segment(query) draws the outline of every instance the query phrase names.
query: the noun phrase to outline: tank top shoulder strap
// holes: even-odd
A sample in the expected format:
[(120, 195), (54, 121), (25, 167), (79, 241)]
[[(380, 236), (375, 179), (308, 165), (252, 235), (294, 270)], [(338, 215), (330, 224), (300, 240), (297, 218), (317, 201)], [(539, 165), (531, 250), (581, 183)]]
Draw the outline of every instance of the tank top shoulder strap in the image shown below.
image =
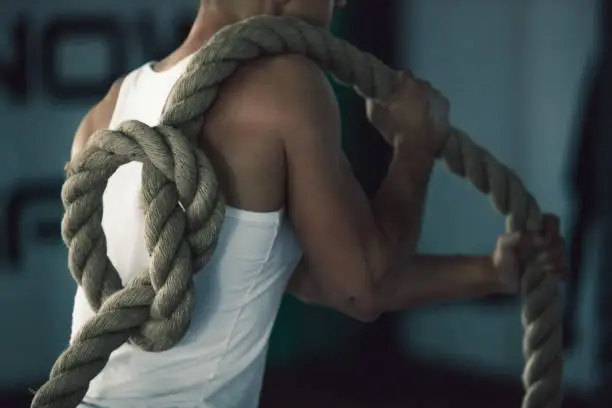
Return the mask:
[(150, 62), (146, 63), (128, 73), (122, 80), (109, 125), (109, 129), (115, 129), (124, 119), (122, 113), (126, 108), (126, 100), (128, 99), (131, 92), (135, 87), (139, 77), (142, 75), (143, 71), (147, 70)]

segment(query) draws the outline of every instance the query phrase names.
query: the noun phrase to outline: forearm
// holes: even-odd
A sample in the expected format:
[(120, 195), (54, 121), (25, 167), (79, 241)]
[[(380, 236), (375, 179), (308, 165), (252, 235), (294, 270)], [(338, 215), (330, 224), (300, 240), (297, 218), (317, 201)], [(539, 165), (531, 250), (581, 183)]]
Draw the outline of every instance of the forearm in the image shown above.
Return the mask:
[(475, 298), (502, 292), (490, 256), (469, 256), (415, 255), (410, 262), (389, 273), (380, 281), (375, 289), (377, 308), (380, 312), (398, 311), (433, 302), (442, 302)]
[[(472, 256), (414, 255), (410, 264), (406, 264), (401, 268), (388, 273), (375, 288), (374, 294), (376, 309), (364, 316), (357, 316), (346, 310), (338, 310), (360, 320), (369, 321), (374, 320), (380, 313), (405, 310), (430, 303), (472, 299), (492, 294), (503, 293), (497, 280), (490, 256)], [(302, 260), (295, 270), (288, 284), (287, 291), (306, 303), (327, 307), (339, 308), (334, 299), (326, 298), (308, 264)]]
[(385, 235), (390, 256), (398, 263), (400, 254), (408, 256), (414, 251), (420, 235), (427, 191), (431, 173), (434, 163), (434, 156), (424, 152), (417, 151), (402, 143), (394, 148), (394, 155), (382, 184), (380, 188), (372, 202), (372, 207), (378, 226)]

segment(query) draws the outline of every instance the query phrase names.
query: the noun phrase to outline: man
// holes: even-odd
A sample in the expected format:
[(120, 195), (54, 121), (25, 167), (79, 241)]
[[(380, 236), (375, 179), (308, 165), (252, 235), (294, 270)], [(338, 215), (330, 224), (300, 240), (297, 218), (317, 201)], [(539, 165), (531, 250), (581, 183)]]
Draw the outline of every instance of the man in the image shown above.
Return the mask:
[[(414, 251), (419, 236), (425, 197), (436, 150), (440, 148), (441, 130), (429, 123), (427, 96), (432, 88), (404, 74), (395, 96), (385, 103), (368, 102), (369, 118), (395, 150), (386, 178), (375, 198), (369, 202), (353, 176), (340, 147), (340, 116), (333, 92), (322, 72), (308, 59), (291, 55), (257, 60), (241, 68), (222, 88), (217, 101), (205, 119), (199, 144), (214, 166), (227, 201), (226, 218), (214, 257), (194, 279), (198, 298), (190, 329), (183, 340), (167, 352), (151, 354), (127, 344), (114, 352), (102, 373), (93, 380), (83, 406), (136, 407), (257, 407), (269, 335), (285, 289), (303, 300), (334, 308), (359, 320), (370, 321), (385, 311), (401, 310), (425, 302), (464, 298), (497, 293), (515, 293), (518, 289), (520, 252), (545, 251), (544, 267), (556, 276), (565, 272), (564, 247), (555, 217), (547, 217), (547, 228), (541, 236), (518, 234), (501, 236), (493, 255), (440, 257), (416, 255)], [(323, 27), (330, 24), (334, 8), (342, 7), (345, 1), (321, 0), (203, 0), (191, 31), (184, 43), (164, 60), (142, 66), (114, 84), (106, 97), (85, 116), (74, 139), (73, 155), (84, 149), (89, 135), (99, 128), (116, 128), (120, 122), (133, 118), (154, 126), (158, 121), (167, 96), (193, 54), (221, 27), (258, 14), (298, 16)], [(144, 219), (139, 203), (141, 164), (128, 163), (111, 176), (104, 197), (104, 224), (109, 257), (125, 282), (149, 264), (144, 243)], [(93, 315), (80, 288), (75, 299), (73, 334)]]

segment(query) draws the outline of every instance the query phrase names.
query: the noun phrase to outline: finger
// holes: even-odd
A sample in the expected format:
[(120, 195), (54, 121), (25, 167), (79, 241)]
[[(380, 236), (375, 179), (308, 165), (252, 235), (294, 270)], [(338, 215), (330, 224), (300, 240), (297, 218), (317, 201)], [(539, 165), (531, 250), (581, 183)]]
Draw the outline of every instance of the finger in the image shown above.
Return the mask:
[(567, 278), (570, 276), (570, 272), (569, 268), (565, 265), (543, 265), (542, 269), (547, 275), (555, 279), (562, 280)]
[(501, 235), (498, 240), (498, 250), (505, 254), (511, 254), (519, 257), (522, 262), (527, 262), (532, 259), (536, 252), (531, 241), (532, 234), (525, 232), (515, 231), (517, 232), (508, 233)]
[(566, 263), (565, 259), (564, 254), (558, 251), (544, 251), (537, 254), (536, 258), (536, 262), (542, 265), (549, 265), (549, 264), (553, 265), (562, 264)]
[(536, 260), (537, 264), (547, 271), (553, 271), (559, 269), (563, 269), (568, 267), (565, 257), (557, 253), (545, 252), (537, 255)]
[[(543, 238), (537, 234), (527, 231), (521, 231), (502, 235), (498, 242), (502, 251), (515, 251), (524, 262), (538, 261), (538, 256), (544, 256), (543, 254), (552, 252), (559, 253), (564, 253), (565, 248), (558, 245), (547, 245)], [(545, 260), (541, 260), (540, 262), (545, 262)]]
[(553, 249), (547, 252), (546, 251), (546, 256), (545, 258), (547, 262), (553, 262), (564, 263), (568, 264), (568, 261), (566, 251), (561, 249)]
[(518, 246), (522, 239), (522, 235), (520, 231), (514, 231), (516, 232), (506, 233), (501, 235), (498, 239), (497, 245), (501, 249), (509, 249), (509, 248), (513, 249)]
[(565, 248), (558, 247), (554, 247), (543, 251), (540, 251), (536, 257), (537, 262), (542, 265), (565, 266), (569, 265), (568, 257), (567, 256), (567, 252)]
[(499, 245), (505, 248), (509, 248), (522, 250), (531, 249), (529, 250), (535, 249), (535, 240), (538, 236), (528, 231), (515, 231), (515, 232), (503, 234), (498, 241), (498, 245)]
[(543, 240), (539, 236), (539, 235), (530, 231), (522, 231), (520, 234), (520, 239), (517, 245), (519, 246), (521, 250), (526, 251), (532, 252), (540, 250), (541, 244), (542, 246)]
[(410, 71), (400, 71), (396, 73), (396, 85), (392, 94), (387, 98), (383, 100), (378, 101), (383, 107), (387, 107), (391, 106), (399, 100), (401, 100), (404, 94), (414, 92), (413, 88), (417, 85), (415, 80)]
[(564, 275), (569, 272), (569, 265), (563, 253), (545, 252), (538, 254), (537, 259), (538, 264), (546, 273), (556, 275)]
[(533, 243), (533, 247), (539, 252), (552, 252), (566, 255), (567, 251), (566, 241), (560, 236), (554, 236), (546, 238), (539, 234), (534, 236)]
[(551, 248), (556, 247), (565, 248), (565, 242), (563, 238), (558, 234), (544, 233), (539, 233), (535, 234), (532, 234), (532, 245), (538, 250), (548, 250)]

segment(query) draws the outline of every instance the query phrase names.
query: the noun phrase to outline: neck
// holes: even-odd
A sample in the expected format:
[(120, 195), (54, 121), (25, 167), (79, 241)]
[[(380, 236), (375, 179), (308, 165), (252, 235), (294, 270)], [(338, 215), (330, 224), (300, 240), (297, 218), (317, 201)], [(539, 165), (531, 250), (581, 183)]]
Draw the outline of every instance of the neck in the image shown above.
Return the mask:
[[(282, 2), (252, 3), (246, 2), (243, 7), (239, 7), (237, 2), (235, 7), (228, 5), (229, 0), (220, 0), (216, 1), (208, 0), (202, 0), (195, 19), (192, 25), (189, 33), (183, 42), (173, 53), (163, 60), (153, 66), (153, 70), (162, 71), (171, 67), (188, 56), (193, 54), (203, 47), (210, 38), (217, 32), (224, 27), (253, 16), (262, 14), (273, 15), (284, 15), (287, 10), (283, 9)], [(318, 25), (316, 21), (312, 21), (313, 24)]]
[(179, 49), (188, 48), (191, 54), (201, 47), (218, 31), (222, 28), (233, 23), (237, 22), (239, 18), (230, 14), (229, 12), (214, 5), (201, 5), (199, 9), (195, 20), (187, 37)]
[(190, 31), (183, 43), (171, 54), (161, 61), (153, 65), (153, 70), (157, 72), (162, 72), (170, 68), (188, 56), (196, 52), (218, 31), (222, 28), (239, 20), (239, 18), (234, 17), (225, 10), (219, 9), (212, 1), (210, 6), (207, 2), (201, 5)]

